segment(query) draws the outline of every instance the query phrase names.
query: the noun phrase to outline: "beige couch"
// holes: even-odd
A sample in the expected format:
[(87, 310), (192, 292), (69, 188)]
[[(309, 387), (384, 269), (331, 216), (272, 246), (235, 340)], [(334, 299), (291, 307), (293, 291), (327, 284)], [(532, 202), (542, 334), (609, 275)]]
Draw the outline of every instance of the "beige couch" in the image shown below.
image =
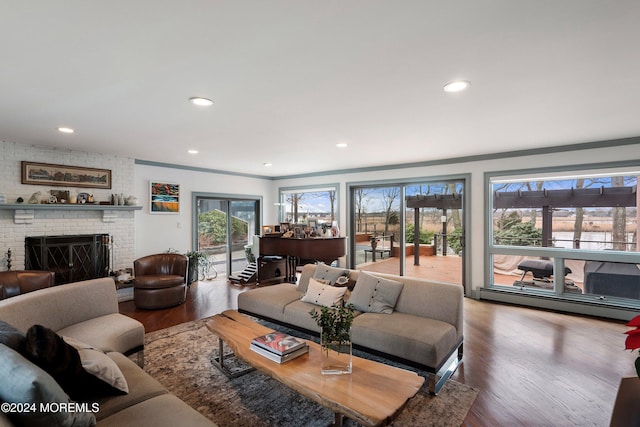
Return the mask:
[[(119, 313), (115, 284), (111, 278), (102, 278), (43, 289), (0, 301), (0, 319), (23, 332), (36, 323), (54, 330), (60, 335), (72, 338), (102, 350), (115, 362), (124, 376), (129, 389), (128, 394), (102, 397), (94, 402), (98, 404), (99, 412), (93, 407), (84, 414), (71, 416), (71, 421), (67, 419), (59, 425), (86, 425), (87, 420), (91, 425), (91, 419), (85, 416), (88, 411), (94, 414), (98, 426), (173, 426), (178, 425), (201, 426), (213, 426), (213, 423), (175, 396), (149, 375), (127, 356), (138, 352), (138, 363), (143, 364), (144, 327), (141, 323)], [(0, 344), (0, 363), (17, 365), (16, 370), (28, 370), (32, 373), (35, 365), (7, 346)], [(15, 424), (6, 414), (0, 411), (0, 426), (10, 426)], [(2, 389), (6, 384), (0, 383), (0, 396), (12, 396), (14, 389)], [(53, 387), (58, 385), (43, 371), (37, 376), (43, 382), (53, 381)]]
[[(459, 285), (443, 283), (420, 278), (412, 278), (375, 273), (374, 276), (403, 283), (402, 289), (391, 314), (358, 311), (352, 326), (352, 340), (354, 347), (427, 371), (430, 391), (436, 395), (462, 359), (463, 339), (463, 288)], [(316, 276), (317, 265), (307, 264), (303, 269), (297, 285), (286, 283), (246, 291), (238, 295), (238, 311), (317, 335), (321, 331), (309, 314), (314, 307), (312, 303), (301, 301), (309, 285), (310, 278)], [(359, 272), (347, 269), (350, 283), (357, 289)]]

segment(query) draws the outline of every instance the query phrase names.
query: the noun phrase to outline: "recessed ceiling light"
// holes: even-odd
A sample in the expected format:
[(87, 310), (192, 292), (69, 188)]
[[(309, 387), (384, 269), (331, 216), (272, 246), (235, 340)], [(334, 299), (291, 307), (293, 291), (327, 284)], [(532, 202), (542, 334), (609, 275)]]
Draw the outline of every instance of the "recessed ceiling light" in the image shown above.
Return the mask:
[(189, 149), (187, 152), (190, 154), (197, 154), (200, 152), (197, 150), (193, 149)]
[(263, 166), (267, 167), (271, 167), (272, 165), (272, 163), (270, 162), (267, 162), (263, 163)]
[(194, 105), (201, 106), (211, 106), (213, 103), (213, 101), (207, 98), (199, 97), (194, 97), (190, 98), (190, 100)]
[(59, 127), (56, 129), (60, 132), (65, 133), (70, 133), (68, 134), (74, 133), (74, 129), (67, 127)]
[(336, 147), (341, 148), (345, 148), (349, 145), (346, 143), (338, 143), (337, 142)]
[(466, 81), (456, 81), (448, 83), (443, 88), (445, 92), (457, 92), (462, 91), (468, 88), (470, 84), (470, 82)]

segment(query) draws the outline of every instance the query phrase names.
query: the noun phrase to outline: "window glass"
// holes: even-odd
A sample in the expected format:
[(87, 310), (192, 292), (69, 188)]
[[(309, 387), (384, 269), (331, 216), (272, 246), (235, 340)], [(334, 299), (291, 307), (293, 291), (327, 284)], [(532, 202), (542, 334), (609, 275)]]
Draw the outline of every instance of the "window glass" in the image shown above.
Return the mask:
[(337, 212), (338, 204), (336, 187), (330, 187), (322, 188), (302, 188), (285, 190), (281, 190), (280, 195), (280, 215), (281, 221), (293, 224), (312, 224), (318, 231), (330, 228), (333, 222), (337, 220)]
[(637, 175), (613, 174), (609, 176), (600, 175), (522, 180), (497, 180), (491, 183), (492, 196), (492, 241), (494, 245), (554, 247), (593, 250), (638, 251), (637, 236), (638, 210)]

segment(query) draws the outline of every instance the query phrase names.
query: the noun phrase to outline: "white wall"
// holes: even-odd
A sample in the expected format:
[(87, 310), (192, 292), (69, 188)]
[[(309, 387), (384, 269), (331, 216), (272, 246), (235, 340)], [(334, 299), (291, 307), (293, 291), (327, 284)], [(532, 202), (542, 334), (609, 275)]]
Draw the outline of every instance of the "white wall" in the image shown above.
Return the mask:
[[(26, 203), (33, 193), (40, 191), (42, 200), (49, 195), (50, 190), (69, 190), (72, 195), (81, 192), (93, 194), (96, 202), (109, 200), (112, 193), (134, 194), (134, 159), (80, 151), (44, 149), (22, 144), (0, 141), (0, 193), (5, 196), (6, 204), (15, 203), (18, 197), (22, 197)], [(33, 224), (14, 224), (13, 210), (0, 210), (0, 269), (6, 269), (6, 254), (9, 247), (12, 252), (12, 269), (24, 269), (24, 237), (29, 236), (107, 233), (113, 236), (116, 246), (115, 269), (131, 266), (135, 247), (134, 211), (118, 212), (116, 221), (112, 223), (102, 222), (102, 211), (54, 211), (36, 210)], [(33, 185), (21, 185), (21, 160), (45, 163), (110, 169), (112, 173), (112, 189), (103, 189)]]
[[(136, 258), (154, 253), (164, 252), (171, 248), (184, 253), (192, 248), (192, 228), (193, 224), (192, 199), (192, 193), (211, 193), (238, 196), (263, 196), (263, 223), (273, 223), (277, 221), (277, 209), (273, 206), (277, 199), (277, 189), (272, 180), (257, 178), (221, 174), (204, 171), (187, 170), (169, 167), (141, 164), (135, 164), (135, 192), (143, 206), (142, 212), (137, 212), (135, 220), (136, 226), (136, 247), (135, 254)], [(149, 184), (150, 180), (180, 184), (180, 214), (151, 214), (149, 208), (150, 199), (149, 190)]]
[(467, 273), (469, 289), (476, 289), (484, 285), (484, 258), (486, 245), (484, 239), (485, 215), (485, 197), (484, 176), (486, 172), (505, 171), (521, 169), (576, 165), (635, 160), (640, 164), (640, 144), (630, 145), (525, 156), (501, 159), (451, 163), (421, 167), (393, 169), (381, 171), (361, 172), (301, 178), (282, 179), (276, 181), (276, 187), (287, 187), (311, 185), (319, 185), (340, 182), (339, 206), (341, 231), (345, 234), (347, 221), (347, 203), (346, 184), (373, 181), (395, 180), (437, 177), (465, 174), (471, 174), (470, 187), (465, 190), (471, 194), (470, 206), (464, 212), (471, 217), (471, 229), (467, 231), (468, 254), (471, 264), (471, 271)]

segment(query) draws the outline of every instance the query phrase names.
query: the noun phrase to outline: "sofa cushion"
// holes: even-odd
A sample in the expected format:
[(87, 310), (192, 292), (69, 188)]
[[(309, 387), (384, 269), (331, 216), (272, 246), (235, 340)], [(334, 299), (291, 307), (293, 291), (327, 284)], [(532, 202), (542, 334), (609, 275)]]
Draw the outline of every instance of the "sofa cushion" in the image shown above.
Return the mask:
[(127, 316), (117, 313), (113, 313), (89, 319), (69, 326), (56, 331), (59, 335), (71, 337), (105, 352), (115, 351), (127, 354), (131, 350), (140, 347), (144, 342), (144, 326), (138, 321)]
[(279, 321), (283, 321), (283, 315), (285, 307), (293, 301), (299, 301), (302, 295), (294, 284), (287, 283), (283, 283), (259, 288), (238, 294), (238, 308), (254, 314), (260, 316)]
[(55, 380), (43, 370), (12, 349), (0, 343), (0, 401), (11, 403), (34, 404), (39, 409), (40, 404), (68, 404), (66, 410), (34, 411), (12, 413), (10, 417), (15, 424), (27, 426), (41, 426), (45, 427), (60, 426), (93, 426), (96, 422), (94, 414), (90, 412), (77, 411), (74, 409), (84, 409), (80, 406), (74, 405), (69, 397)]
[(64, 341), (75, 348), (79, 352), (82, 367), (85, 371), (110, 386), (105, 391), (110, 394), (128, 393), (128, 385), (123, 374), (114, 361), (107, 356), (104, 352), (84, 343), (69, 337), (63, 337)]
[(109, 396), (104, 396), (95, 400), (100, 405), (100, 411), (95, 414), (98, 421), (102, 426), (102, 419), (106, 418), (124, 409), (155, 397), (161, 395), (168, 393), (167, 389), (161, 385), (158, 381), (147, 373), (129, 358), (120, 353), (114, 352), (108, 352), (107, 356), (115, 362), (125, 377), (129, 389), (129, 393), (125, 395)]
[(319, 306), (301, 300), (297, 300), (287, 305), (284, 311), (284, 322), (302, 329), (314, 332), (318, 334), (321, 332), (315, 320), (311, 318), (310, 311), (318, 309), (319, 311)]
[(208, 427), (216, 426), (214, 423), (181, 400), (174, 395), (170, 394), (165, 394), (128, 406), (117, 413), (113, 413), (108, 417), (99, 420), (99, 427), (125, 427), (158, 426), (164, 425), (169, 426)]
[(348, 299), (348, 303), (353, 304), (357, 310), (365, 312), (392, 314), (393, 310), (404, 285), (400, 282), (385, 278), (375, 276), (361, 270), (356, 284)]
[(351, 331), (353, 343), (359, 345), (421, 364), (432, 367), (439, 367), (446, 359), (452, 349), (456, 347), (458, 341), (456, 329), (448, 323), (433, 319), (401, 313), (396, 311), (391, 314), (371, 313), (364, 313), (354, 318)]
[(25, 340), (26, 340), (25, 334), (13, 326), (1, 320), (0, 321), (0, 343), (5, 345), (21, 353), (24, 351)]
[(306, 293), (301, 298), (302, 301), (311, 303), (317, 305), (330, 307), (335, 306), (342, 305), (344, 295), (347, 290), (347, 287), (336, 287), (329, 285), (331, 284), (321, 282), (311, 277)]

